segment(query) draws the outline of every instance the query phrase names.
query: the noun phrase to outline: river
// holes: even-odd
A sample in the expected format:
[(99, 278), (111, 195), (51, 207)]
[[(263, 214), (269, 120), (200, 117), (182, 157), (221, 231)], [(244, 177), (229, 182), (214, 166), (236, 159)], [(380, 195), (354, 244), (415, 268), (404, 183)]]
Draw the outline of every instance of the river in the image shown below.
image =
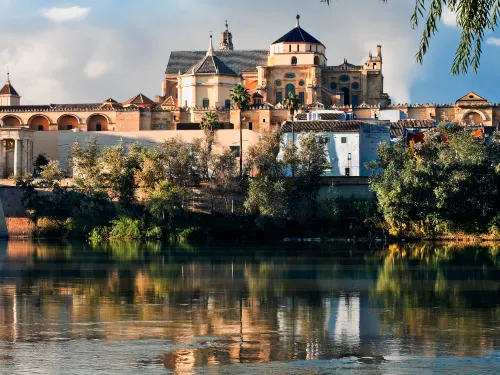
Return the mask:
[(157, 243), (118, 242), (104, 245), (67, 243), (0, 241), (0, 374), (7, 374), (278, 374), (500, 374), (500, 244), (469, 246), (420, 244), (414, 245), (291, 245), (276, 247), (216, 247), (168, 246)]

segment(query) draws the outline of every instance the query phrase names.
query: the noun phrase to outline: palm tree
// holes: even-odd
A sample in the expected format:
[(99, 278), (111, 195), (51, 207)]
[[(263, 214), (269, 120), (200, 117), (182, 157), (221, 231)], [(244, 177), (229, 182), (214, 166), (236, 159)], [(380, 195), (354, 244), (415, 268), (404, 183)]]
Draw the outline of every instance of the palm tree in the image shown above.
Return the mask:
[(209, 111), (204, 114), (201, 120), (200, 128), (204, 131), (206, 138), (208, 154), (210, 155), (212, 150), (213, 143), (215, 142), (215, 136), (216, 132), (220, 127), (220, 122), (219, 117), (217, 113), (212, 111)]
[(289, 110), (292, 122), (294, 119), (294, 115), (295, 113), (299, 108), (301, 102), (299, 96), (291, 92), (289, 92), (289, 93), (283, 104), (286, 109)]
[(231, 89), (230, 98), (231, 100), (240, 111), (240, 177), (242, 176), (243, 166), (243, 150), (242, 130), (241, 111), (248, 109), (250, 101), (250, 95), (247, 89), (242, 84), (238, 84), (232, 91)]

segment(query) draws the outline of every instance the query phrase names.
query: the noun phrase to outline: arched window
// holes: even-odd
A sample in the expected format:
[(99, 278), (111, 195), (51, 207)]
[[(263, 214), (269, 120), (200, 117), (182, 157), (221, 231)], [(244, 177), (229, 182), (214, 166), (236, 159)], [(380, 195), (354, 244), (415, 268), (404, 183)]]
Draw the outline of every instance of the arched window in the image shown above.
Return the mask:
[(314, 65), (320, 65), (320, 61), (319, 56), (315, 56), (314, 59)]
[(341, 90), (344, 94), (344, 105), (350, 105), (350, 93), (348, 88), (346, 87), (342, 87)]
[(288, 97), (290, 93), (294, 94), (295, 96), (295, 86), (292, 84), (288, 84), (287, 86), (286, 84), (285, 93), (286, 97)]
[(291, 59), (291, 65), (297, 65), (297, 59), (294, 55)]

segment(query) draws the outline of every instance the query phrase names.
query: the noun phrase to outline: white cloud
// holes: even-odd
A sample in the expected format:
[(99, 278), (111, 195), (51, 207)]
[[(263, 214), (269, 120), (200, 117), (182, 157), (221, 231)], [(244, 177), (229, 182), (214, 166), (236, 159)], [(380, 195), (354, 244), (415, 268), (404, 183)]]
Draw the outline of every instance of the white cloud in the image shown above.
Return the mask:
[(100, 60), (92, 59), (87, 62), (87, 63), (84, 69), (84, 73), (90, 78), (98, 78), (110, 71), (112, 70), (113, 64), (106, 61)]
[(449, 27), (455, 27), (457, 26), (456, 19), (456, 13), (452, 11), (448, 8), (445, 8), (442, 14), (442, 20), (444, 24), (445, 25)]
[(500, 38), (497, 38), (491, 37), (489, 38), (488, 38), (486, 42), (487, 42), (488, 45), (491, 45), (500, 46)]
[(52, 21), (57, 23), (61, 23), (71, 21), (82, 20), (86, 18), (90, 12), (91, 8), (85, 8), (77, 6), (72, 6), (74, 7), (60, 8), (55, 7), (48, 9), (43, 10), (43, 16), (48, 19)]

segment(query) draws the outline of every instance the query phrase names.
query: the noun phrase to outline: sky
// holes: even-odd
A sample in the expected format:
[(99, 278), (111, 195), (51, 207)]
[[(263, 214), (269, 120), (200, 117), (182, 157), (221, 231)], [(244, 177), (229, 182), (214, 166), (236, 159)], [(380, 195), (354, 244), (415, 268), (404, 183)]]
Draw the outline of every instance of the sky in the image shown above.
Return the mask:
[(500, 80), (500, 32), (487, 33), (480, 71), (462, 76), (453, 76), (449, 73), (460, 34), (453, 13), (445, 13), (423, 64), (414, 63), (422, 29), (412, 30), (409, 21), (415, 0), (390, 0), (384, 4), (377, 0), (334, 0), (330, 6), (315, 0), (131, 0), (0, 0), (2, 19), (0, 26), (0, 73), (10, 71), (11, 82), (22, 97), (22, 104), (76, 103), (101, 102), (110, 97), (123, 102), (141, 92), (153, 99), (161, 92), (161, 84), (171, 50), (205, 50), (208, 46), (209, 36), (212, 31), (216, 49), (226, 18), (232, 33), (235, 49), (267, 49), (271, 43), (294, 27), (296, 13), (301, 14), (301, 26), (325, 45), (329, 65), (340, 65), (345, 57), (352, 64), (362, 64), (367, 58), (370, 51), (376, 54), (376, 45), (381, 43), (384, 62), (385, 91), (391, 96), (393, 103), (451, 103), (472, 90), (492, 102), (500, 102), (500, 93), (493, 83)]

